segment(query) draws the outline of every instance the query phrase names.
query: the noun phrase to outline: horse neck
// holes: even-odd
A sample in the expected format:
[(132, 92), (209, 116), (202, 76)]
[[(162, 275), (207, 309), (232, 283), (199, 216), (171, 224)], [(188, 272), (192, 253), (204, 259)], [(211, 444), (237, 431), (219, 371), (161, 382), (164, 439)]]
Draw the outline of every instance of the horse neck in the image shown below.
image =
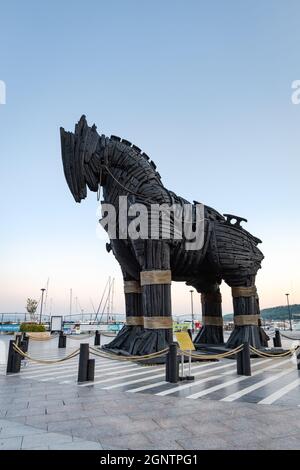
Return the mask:
[(103, 191), (104, 201), (116, 205), (120, 196), (138, 195), (139, 202), (152, 198), (154, 192), (157, 202), (164, 202), (167, 195), (167, 191), (162, 184), (159, 173), (155, 172), (155, 165), (150, 161), (146, 155), (142, 153), (138, 147), (129, 145), (127, 142), (117, 141), (111, 139), (107, 139), (108, 171), (106, 177), (106, 181)]

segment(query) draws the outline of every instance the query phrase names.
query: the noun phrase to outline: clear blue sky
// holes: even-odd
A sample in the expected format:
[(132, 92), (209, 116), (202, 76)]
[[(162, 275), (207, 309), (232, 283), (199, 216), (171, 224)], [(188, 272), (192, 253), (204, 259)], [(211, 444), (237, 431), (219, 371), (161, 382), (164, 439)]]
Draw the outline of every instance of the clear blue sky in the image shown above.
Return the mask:
[[(117, 262), (105, 250), (105, 243), (96, 236), (96, 197), (93, 192), (81, 205), (75, 204), (64, 180), (60, 154), (59, 125), (71, 130), (82, 113), (104, 133), (120, 135), (135, 143), (147, 152), (156, 163), (166, 186), (191, 200), (196, 199), (223, 212), (230, 212), (248, 218), (247, 228), (265, 242), (260, 246), (266, 257), (258, 278), (262, 307), (285, 303), (284, 292), (291, 292), (291, 302), (300, 302), (299, 257), (299, 166), (300, 107), (291, 103), (291, 82), (300, 78), (299, 54), (300, 46), (299, 1), (258, 0), (254, 1), (174, 1), (100, 0), (43, 2), (30, 0), (25, 2), (12, 0), (1, 4), (0, 55), (0, 77), (7, 85), (7, 104), (0, 106), (0, 145), (1, 167), (0, 201), (1, 217), (0, 250), (0, 311), (23, 311), (26, 297), (39, 297), (39, 290), (50, 276), (49, 296), (53, 298), (56, 313), (68, 311), (68, 291), (71, 286), (86, 311), (91, 310), (90, 297), (97, 304), (108, 274), (117, 277), (116, 310), (123, 311), (122, 282)], [(189, 312), (188, 288), (182, 284), (173, 287), (173, 313)], [(224, 312), (232, 311), (228, 289), (224, 287)]]

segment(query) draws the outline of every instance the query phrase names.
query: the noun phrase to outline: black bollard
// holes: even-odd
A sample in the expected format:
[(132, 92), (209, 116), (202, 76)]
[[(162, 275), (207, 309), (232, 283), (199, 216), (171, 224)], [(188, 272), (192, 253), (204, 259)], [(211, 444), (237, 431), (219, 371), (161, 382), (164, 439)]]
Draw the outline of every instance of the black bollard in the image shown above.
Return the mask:
[(169, 382), (169, 381), (170, 373), (169, 375), (170, 366), (169, 362), (170, 358), (170, 354), (168, 353), (166, 354), (165, 371), (165, 381), (168, 382)]
[(273, 339), (274, 347), (282, 347), (280, 331), (277, 328), (275, 331), (275, 337)]
[(81, 343), (80, 346), (79, 364), (78, 373), (78, 382), (86, 382), (88, 379), (88, 371), (89, 351), (89, 344), (85, 343)]
[(251, 367), (250, 354), (250, 350), (249, 343), (245, 341), (243, 349), (238, 353), (237, 354), (237, 374), (240, 375), (251, 376)]
[(300, 369), (300, 347), (296, 352), (297, 368), (299, 371)]
[(94, 344), (96, 346), (100, 346), (100, 341), (101, 337), (100, 334), (98, 330), (97, 329), (95, 333)]
[(59, 335), (58, 346), (58, 348), (66, 348), (66, 337), (63, 333), (62, 330)]
[[(23, 351), (21, 352), (26, 353), (27, 351), (27, 347), (28, 347), (26, 339), (25, 341), (22, 340), (19, 345), (19, 348)], [(21, 360), (24, 360), (25, 358), (25, 356), (23, 356), (22, 355)]]
[(90, 381), (94, 381), (95, 365), (95, 359), (90, 359), (88, 360), (87, 371), (87, 380)]
[(29, 338), (26, 334), (25, 331), (22, 335), (22, 337), (21, 341), (23, 345), (23, 352), (27, 353), (28, 352), (29, 342)]
[(7, 374), (12, 373), (16, 373), (20, 372), (22, 356), (18, 353), (15, 351), (13, 345), (17, 343), (16, 342), (15, 340), (10, 340), (9, 345), (8, 357), (7, 364), (7, 368), (6, 372)]
[(166, 381), (170, 382), (171, 383), (177, 383), (179, 378), (179, 363), (177, 359), (177, 344), (175, 343), (171, 343), (169, 347), (169, 353), (167, 354), (166, 363)]
[(13, 371), (13, 358), (14, 350), (13, 348), (14, 340), (10, 340), (9, 344), (8, 357), (7, 362), (7, 366), (6, 373), (12, 373)]

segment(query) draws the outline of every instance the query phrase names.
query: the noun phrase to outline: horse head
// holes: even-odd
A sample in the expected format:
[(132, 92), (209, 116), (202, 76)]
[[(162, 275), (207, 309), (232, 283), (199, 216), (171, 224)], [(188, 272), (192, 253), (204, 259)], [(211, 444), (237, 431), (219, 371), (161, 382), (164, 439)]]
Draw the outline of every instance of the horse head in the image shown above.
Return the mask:
[(79, 202), (87, 196), (87, 187), (92, 191), (96, 192), (104, 180), (104, 170), (107, 165), (107, 153), (105, 150), (108, 139), (103, 135), (98, 134), (96, 126), (89, 127), (84, 114), (75, 126), (75, 132), (67, 132), (62, 128), (60, 128), (62, 157), (65, 177), (71, 192), (76, 202)]
[[(88, 126), (85, 115), (83, 115), (75, 126), (75, 132), (67, 132), (62, 128), (60, 128), (62, 157), (65, 177), (71, 192), (76, 202), (79, 202), (87, 196), (87, 187), (92, 191), (97, 192), (100, 186), (110, 187), (109, 182), (113, 183), (117, 181), (117, 183), (122, 189), (126, 193), (134, 192), (135, 186), (139, 185), (140, 181), (136, 178), (136, 174), (144, 175), (142, 180), (153, 186), (154, 184), (159, 187), (161, 191), (163, 187), (159, 174), (156, 170), (156, 166), (141, 149), (127, 140), (113, 135), (109, 137), (98, 134), (95, 124), (91, 127)], [(115, 169), (119, 170), (122, 169), (128, 180), (125, 185), (120, 184), (118, 180), (112, 173)], [(126, 164), (120, 161), (126, 155)]]

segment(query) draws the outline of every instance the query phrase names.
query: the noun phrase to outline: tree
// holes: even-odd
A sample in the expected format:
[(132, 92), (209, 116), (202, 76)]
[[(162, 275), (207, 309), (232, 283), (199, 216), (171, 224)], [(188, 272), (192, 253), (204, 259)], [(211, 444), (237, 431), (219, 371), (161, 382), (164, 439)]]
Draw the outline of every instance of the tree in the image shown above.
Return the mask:
[(38, 301), (37, 301), (34, 299), (28, 298), (27, 301), (26, 306), (26, 310), (29, 314), (30, 316), (30, 320), (35, 321), (36, 321), (35, 314), (36, 311), (38, 306)]

